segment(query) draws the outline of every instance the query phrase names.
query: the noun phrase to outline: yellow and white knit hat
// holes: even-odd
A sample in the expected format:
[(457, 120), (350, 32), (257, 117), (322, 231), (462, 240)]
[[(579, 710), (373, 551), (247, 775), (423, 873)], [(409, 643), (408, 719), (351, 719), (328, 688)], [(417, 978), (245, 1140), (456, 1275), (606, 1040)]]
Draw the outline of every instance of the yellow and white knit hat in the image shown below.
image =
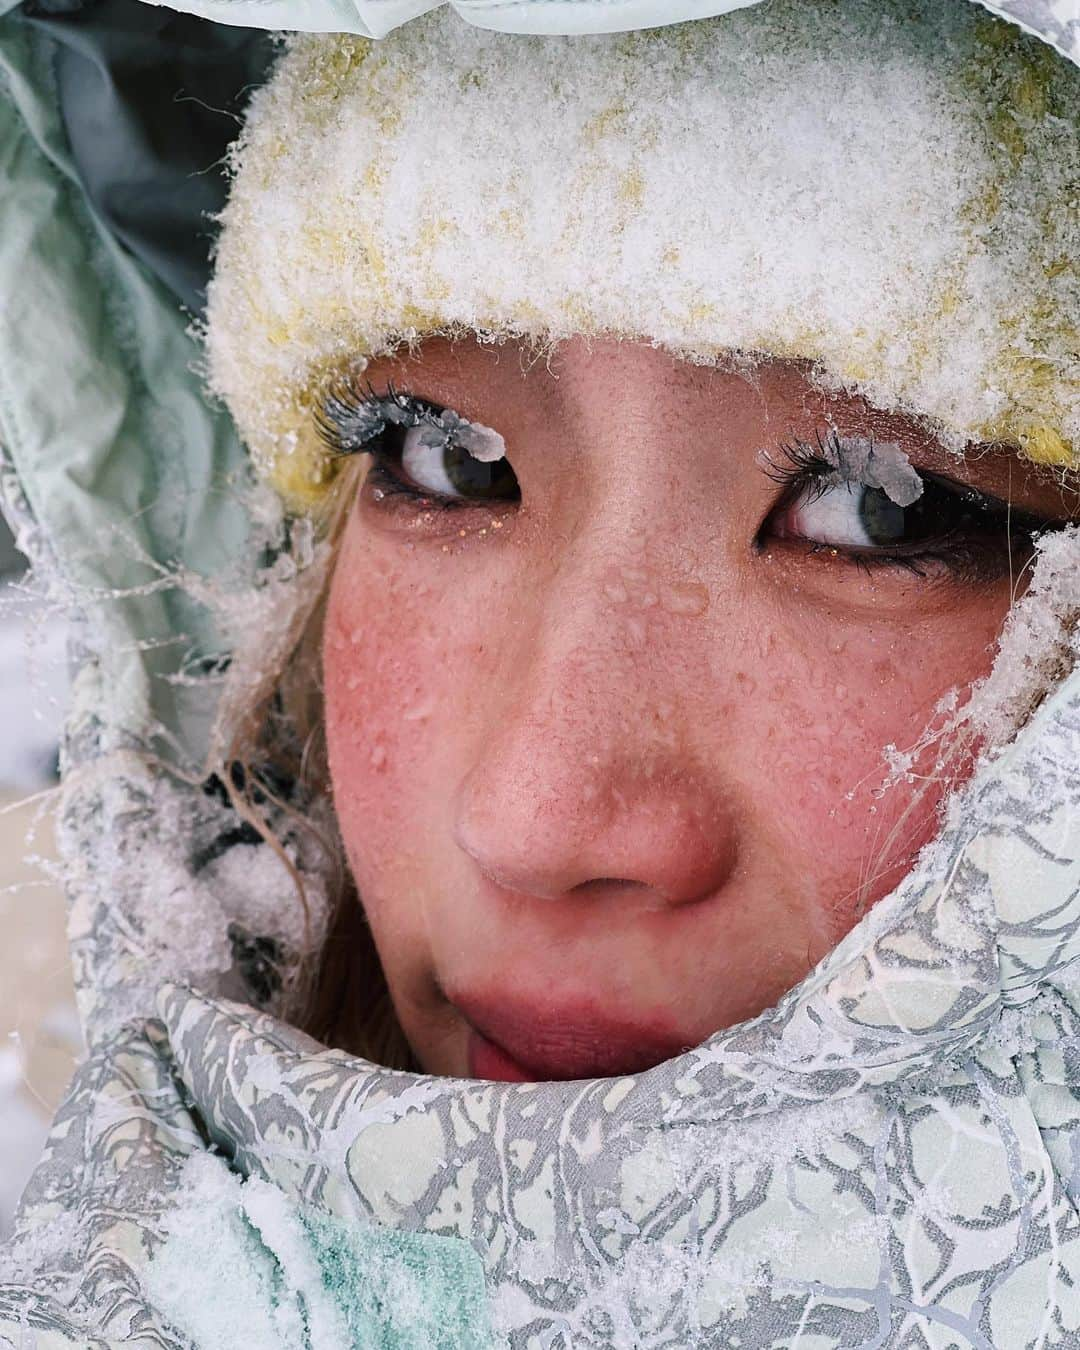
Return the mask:
[(322, 386), (339, 370), (435, 332), (554, 342), (574, 333), (647, 339), (695, 362), (762, 353), (808, 359), (820, 379), (929, 418), (948, 444), (1012, 439), (1035, 461), (1072, 466), (1080, 461), (1080, 71), (1044, 45), (976, 8), (929, 0), (774, 0), (721, 18), (625, 35), (542, 39), (480, 31), (434, 14), (377, 43), (353, 37), (294, 37), (268, 85), (256, 94), (238, 149), (207, 313), (210, 386), (226, 400), (258, 464), (295, 505), (315, 503), (333, 474), (311, 417)]

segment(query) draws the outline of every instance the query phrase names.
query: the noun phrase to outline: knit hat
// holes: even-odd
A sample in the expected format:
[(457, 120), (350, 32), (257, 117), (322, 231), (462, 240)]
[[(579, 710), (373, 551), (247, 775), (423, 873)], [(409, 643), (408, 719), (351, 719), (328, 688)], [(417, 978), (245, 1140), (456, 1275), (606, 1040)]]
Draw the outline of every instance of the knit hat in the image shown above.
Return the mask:
[(208, 303), (209, 382), (228, 404), (258, 464), (293, 504), (314, 505), (333, 477), (334, 462), (316, 432), (317, 407), (329, 380), (433, 333), (526, 339), (542, 348), (574, 333), (646, 340), (695, 362), (753, 361), (763, 354), (807, 360), (816, 380), (926, 418), (947, 445), (1012, 440), (1035, 462), (1072, 466), (1080, 447), (1080, 299), (1076, 260), (1080, 135), (1080, 73), (1043, 44), (973, 6), (942, 6), (935, 0), (776, 0), (718, 19), (620, 35), (534, 38), (479, 31), (441, 13), (410, 24), (377, 44), (352, 36), (293, 37), (269, 83), (255, 95), (241, 140)]

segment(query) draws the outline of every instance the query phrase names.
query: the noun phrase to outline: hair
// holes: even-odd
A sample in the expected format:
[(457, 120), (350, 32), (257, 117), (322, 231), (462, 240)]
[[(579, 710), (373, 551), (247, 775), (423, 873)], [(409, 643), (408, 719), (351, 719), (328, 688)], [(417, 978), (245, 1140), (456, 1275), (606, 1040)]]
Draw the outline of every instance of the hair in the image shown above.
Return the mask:
[[(261, 673), (255, 696), (243, 716), (233, 718), (215, 776), (224, 784), (234, 811), (272, 848), (290, 874), (306, 919), (305, 952), (288, 955), (293, 972), (286, 980), (291, 1017), (304, 1030), (324, 1043), (388, 1067), (413, 1070), (419, 1067), (396, 1016), (374, 939), (345, 856), (344, 845), (331, 812), (317, 810), (317, 803), (333, 804), (325, 730), (322, 671), (322, 640), (329, 587), (349, 507), (353, 504), (365, 465), (357, 458), (343, 466), (317, 523), (327, 545), (320, 587), (313, 602), (301, 607), (282, 658)], [(307, 833), (317, 846), (329, 899), (329, 921), (321, 944), (314, 935), (308, 889), (303, 873), (290, 857), (275, 816)]]

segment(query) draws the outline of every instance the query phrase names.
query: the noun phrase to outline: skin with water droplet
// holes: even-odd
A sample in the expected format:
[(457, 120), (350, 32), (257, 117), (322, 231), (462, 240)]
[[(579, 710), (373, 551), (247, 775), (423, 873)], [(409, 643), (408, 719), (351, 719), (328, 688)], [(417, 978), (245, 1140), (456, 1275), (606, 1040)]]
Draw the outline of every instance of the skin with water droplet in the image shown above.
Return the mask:
[(563, 347), (548, 366), (439, 342), (368, 370), (504, 432), (522, 494), (521, 510), (475, 516), (492, 535), (462, 541), (440, 512), (406, 530), (384, 503), (361, 501), (348, 519), (330, 591), (324, 646), (327, 734), (337, 817), (401, 1021), (425, 1067), (436, 1073), (466, 1073), (467, 1025), (445, 994), (456, 990), (544, 1001), (588, 997), (624, 1014), (664, 1022), (692, 1041), (765, 1008), (805, 973), (909, 867), (914, 848), (934, 831), (937, 783), (910, 813), (915, 787), (902, 783), (874, 798), (887, 773), (883, 747), (915, 744), (943, 692), (984, 674), (1008, 601), (1008, 586), (975, 588), (859, 569), (797, 547), (754, 545), (777, 494), (755, 457), (778, 433), (811, 437), (820, 424), (897, 440), (896, 425), (876, 422), (857, 400), (816, 390), (794, 363), (763, 363), (749, 380), (726, 370), (684, 366), (651, 347), (597, 341)]

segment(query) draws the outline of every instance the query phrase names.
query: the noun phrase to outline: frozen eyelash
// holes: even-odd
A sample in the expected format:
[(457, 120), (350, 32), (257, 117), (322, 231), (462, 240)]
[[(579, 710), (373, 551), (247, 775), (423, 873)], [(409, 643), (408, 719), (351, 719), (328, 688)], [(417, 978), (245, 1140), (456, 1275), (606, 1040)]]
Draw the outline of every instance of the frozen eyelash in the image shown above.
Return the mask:
[(384, 394), (378, 394), (370, 383), (358, 391), (351, 381), (340, 380), (328, 388), (315, 415), (315, 424), (321, 437), (335, 454), (361, 453), (390, 426), (405, 428), (427, 427), (421, 434), (421, 442), (429, 447), (458, 448), (480, 463), (492, 463), (506, 458), (506, 446), (502, 436), (491, 428), (463, 417), (453, 410), (398, 391), (389, 383)]
[(359, 387), (348, 377), (340, 377), (329, 385), (315, 410), (313, 418), (317, 433), (334, 455), (348, 455), (360, 453), (390, 425), (410, 427), (426, 424), (439, 428), (441, 411), (433, 405), (400, 392), (390, 382), (381, 394), (369, 383)]
[(798, 438), (781, 444), (778, 451), (779, 459), (775, 459), (766, 451), (761, 452), (760, 461), (764, 472), (769, 479), (785, 490), (784, 497), (789, 499), (797, 493), (806, 493), (810, 501), (816, 500), (841, 479), (836, 468), (840, 453), (840, 438), (833, 429), (824, 436), (818, 430), (812, 443)]
[(925, 482), (899, 444), (891, 442), (876, 442), (872, 436), (841, 436), (833, 429), (823, 436), (816, 431), (814, 445), (799, 440), (781, 447), (781, 452), (788, 463), (778, 465), (765, 454), (766, 472), (775, 481), (791, 490), (796, 486), (812, 501), (832, 487), (843, 484), (849, 488), (862, 487), (880, 490), (896, 505), (903, 508), (913, 505), (923, 494)]

